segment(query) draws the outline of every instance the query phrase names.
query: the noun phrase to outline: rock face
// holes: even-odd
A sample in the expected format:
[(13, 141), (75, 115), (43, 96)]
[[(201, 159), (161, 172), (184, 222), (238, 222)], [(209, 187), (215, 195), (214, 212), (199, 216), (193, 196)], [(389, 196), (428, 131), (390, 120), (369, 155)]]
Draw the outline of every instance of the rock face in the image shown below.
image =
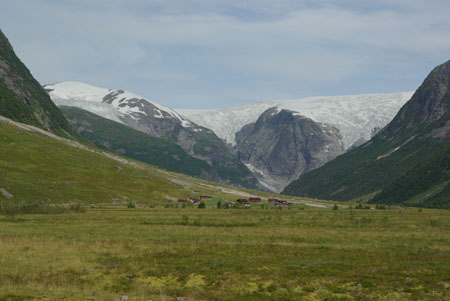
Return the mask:
[(15, 54), (13, 49), (7, 38), (0, 30), (0, 115), (4, 116), (16, 121), (36, 126), (61, 136), (72, 138), (80, 138), (71, 128), (67, 121), (45, 92), (41, 86), (33, 77), (30, 72)]
[(449, 167), (450, 157), (450, 61), (434, 68), (411, 98), (400, 110), (392, 121), (368, 142), (342, 155), (323, 166), (304, 175), (286, 187), (283, 193), (287, 194), (343, 201), (355, 199), (387, 204), (399, 203), (416, 206), (450, 208), (450, 202), (448, 196), (450, 189), (450, 171)]
[(270, 108), (261, 115), (256, 122), (246, 125), (235, 136), (236, 143), (235, 150), (237, 157), (253, 171), (260, 181), (273, 190), (280, 191), (288, 184), (305, 172), (319, 167), (328, 161), (343, 153), (344, 149), (340, 139), (338, 130), (333, 127), (316, 122), (293, 111)]
[(59, 106), (68, 106), (80, 108), (100, 116), (120, 123), (154, 137), (165, 139), (178, 145), (188, 154), (193, 157), (204, 161), (215, 171), (208, 179), (219, 182), (253, 188), (260, 188), (258, 181), (244, 164), (235, 158), (231, 150), (211, 130), (197, 125), (175, 111), (169, 108), (132, 93), (122, 90), (104, 89), (78, 82), (65, 82), (51, 85), (46, 85), (45, 88), (55, 103)]
[(434, 127), (434, 132), (440, 137), (445, 137), (447, 130), (449, 126), (448, 121), (450, 113), (450, 61), (447, 62), (436, 67), (427, 77), (408, 103), (402, 108), (392, 121), (385, 129), (385, 133), (392, 135), (405, 127), (412, 128), (424, 124), (430, 124), (437, 121), (442, 123)]

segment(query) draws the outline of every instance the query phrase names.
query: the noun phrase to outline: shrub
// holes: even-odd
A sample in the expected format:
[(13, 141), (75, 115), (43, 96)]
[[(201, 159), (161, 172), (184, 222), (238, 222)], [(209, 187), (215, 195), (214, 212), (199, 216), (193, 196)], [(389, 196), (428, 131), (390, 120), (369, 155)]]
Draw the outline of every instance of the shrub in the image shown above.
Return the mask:
[(199, 209), (203, 209), (206, 208), (206, 204), (202, 201), (198, 206)]
[(133, 203), (135, 202), (129, 201), (127, 207), (128, 208), (136, 208), (136, 205)]

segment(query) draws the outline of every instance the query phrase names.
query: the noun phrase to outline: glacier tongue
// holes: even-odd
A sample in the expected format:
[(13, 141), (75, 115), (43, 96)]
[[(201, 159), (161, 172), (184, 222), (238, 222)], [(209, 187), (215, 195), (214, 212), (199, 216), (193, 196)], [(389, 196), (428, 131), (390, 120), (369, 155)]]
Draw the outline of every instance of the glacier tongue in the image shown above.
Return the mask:
[(205, 127), (212, 129), (217, 135), (228, 143), (235, 145), (235, 134), (245, 125), (256, 121), (260, 115), (270, 107), (276, 107), (280, 110), (287, 109), (296, 112), (313, 120), (336, 127), (340, 132), (345, 149), (349, 147), (360, 138), (370, 139), (372, 129), (377, 127), (382, 128), (391, 120), (399, 110), (411, 97), (414, 91), (384, 94), (369, 94), (338, 96), (312, 97), (294, 100), (266, 101), (247, 105), (214, 110), (177, 110), (194, 122)]

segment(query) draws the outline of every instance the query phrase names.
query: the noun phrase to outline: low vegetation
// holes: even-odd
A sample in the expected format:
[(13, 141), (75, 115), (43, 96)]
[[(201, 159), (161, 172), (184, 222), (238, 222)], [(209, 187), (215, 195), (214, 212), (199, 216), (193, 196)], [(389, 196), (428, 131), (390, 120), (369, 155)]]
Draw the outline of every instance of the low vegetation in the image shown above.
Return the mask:
[(443, 210), (419, 209), (395, 210), (358, 210), (343, 208), (336, 210), (294, 206), (290, 209), (262, 206), (243, 209), (216, 209), (217, 200), (211, 200), (203, 211), (194, 207), (164, 208), (160, 206), (153, 208), (138, 206), (132, 209), (126, 206), (113, 208), (94, 205), (81, 214), (71, 212), (55, 215), (17, 215), (21, 222), (13, 222), (1, 217), (0, 238), (0, 300), (46, 299), (50, 298), (76, 300), (118, 300), (120, 295), (127, 295), (132, 300), (173, 300), (181, 296), (193, 300), (271, 300), (325, 299), (332, 300), (373, 299), (394, 300), (427, 299), (440, 300), (450, 298), (450, 212)]

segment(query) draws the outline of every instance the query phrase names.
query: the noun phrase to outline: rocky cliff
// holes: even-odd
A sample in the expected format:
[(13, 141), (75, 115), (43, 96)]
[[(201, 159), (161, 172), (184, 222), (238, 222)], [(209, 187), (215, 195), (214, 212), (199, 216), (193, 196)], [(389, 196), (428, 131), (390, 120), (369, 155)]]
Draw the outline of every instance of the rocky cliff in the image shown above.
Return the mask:
[(238, 158), (249, 167), (260, 180), (273, 190), (280, 191), (289, 183), (305, 172), (319, 167), (328, 161), (343, 153), (344, 149), (340, 139), (338, 130), (328, 125), (316, 122), (293, 111), (270, 108), (261, 115), (256, 122), (244, 126), (236, 135), (236, 142), (235, 151)]

